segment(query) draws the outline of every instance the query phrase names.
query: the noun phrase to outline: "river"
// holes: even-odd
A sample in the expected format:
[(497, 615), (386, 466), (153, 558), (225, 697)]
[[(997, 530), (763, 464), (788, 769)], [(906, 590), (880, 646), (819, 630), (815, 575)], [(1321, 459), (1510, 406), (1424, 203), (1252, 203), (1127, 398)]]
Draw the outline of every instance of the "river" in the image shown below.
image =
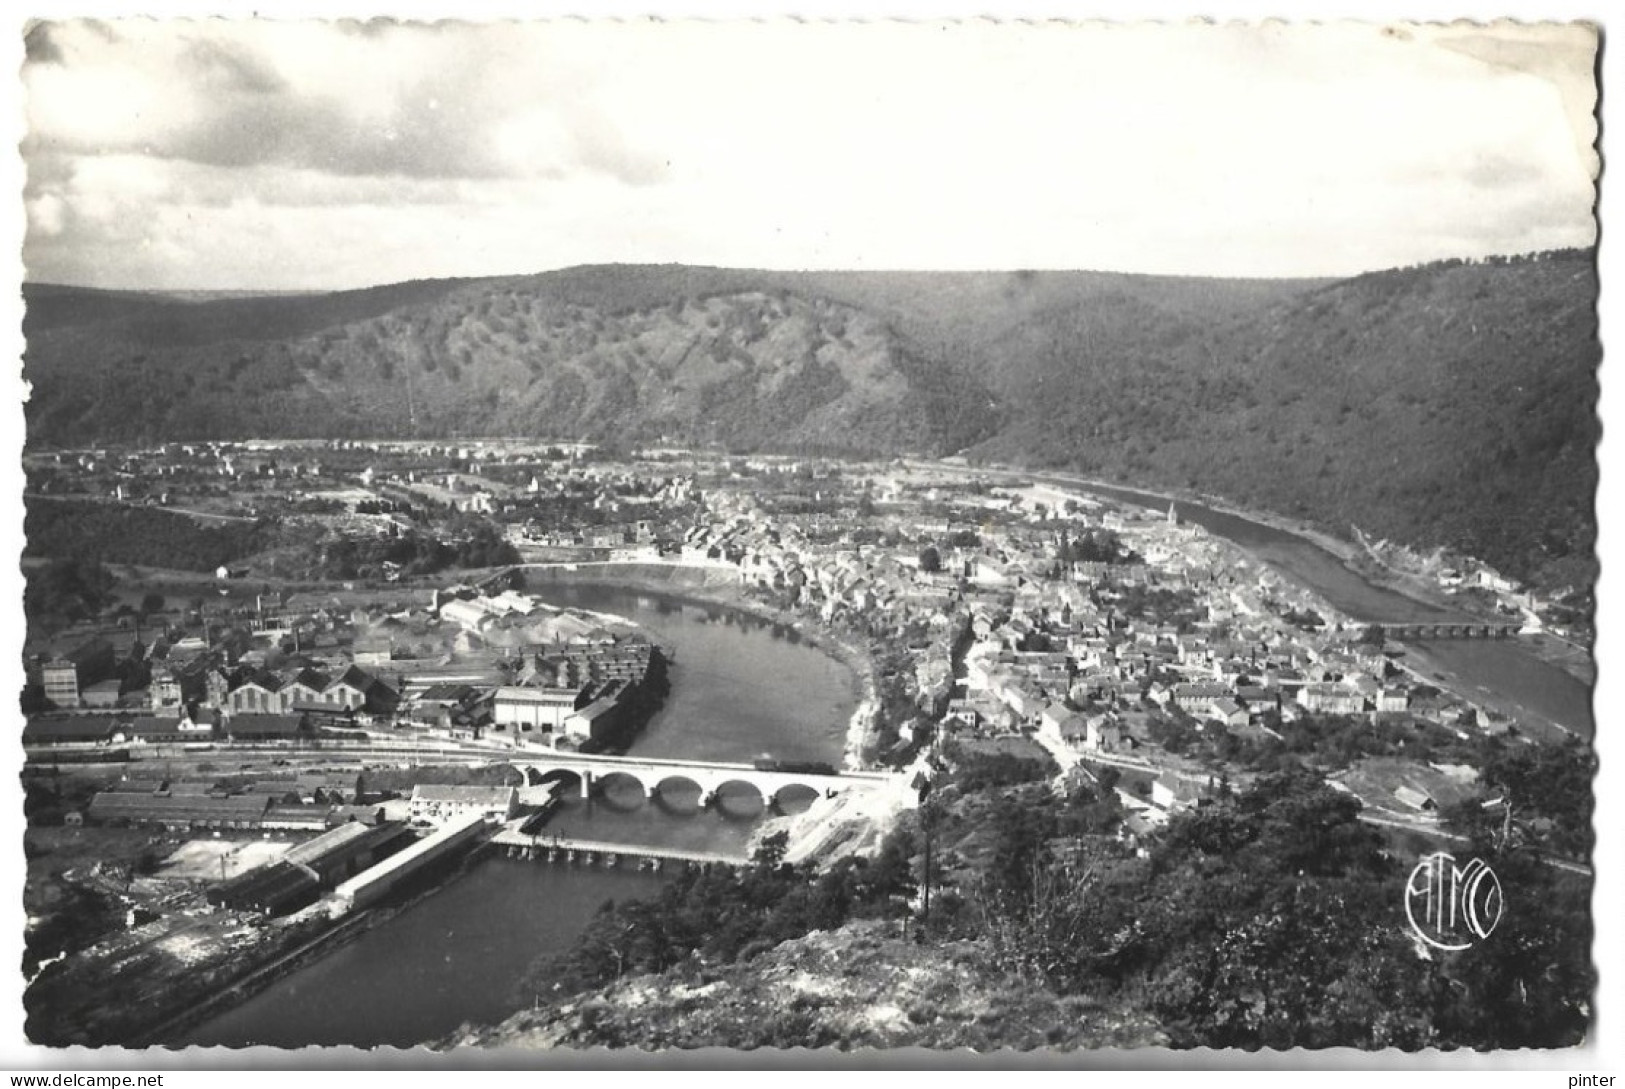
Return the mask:
[[(1178, 516), (1235, 543), (1292, 579), (1314, 590), (1334, 608), (1352, 617), (1395, 622), (1445, 620), (1463, 616), (1370, 582), (1345, 564), (1341, 558), (1305, 537), (1195, 502), (1177, 500)], [(1530, 716), (1545, 719), (1588, 739), (1595, 730), (1590, 686), (1563, 669), (1543, 660), (1520, 637), (1501, 640), (1484, 639), (1425, 641), (1418, 644), (1419, 665), (1431, 671), (1441, 669), (1454, 676), (1469, 697), (1497, 694), (1502, 702)], [(1168, 498), (1137, 490), (1049, 476), (1057, 484), (1154, 509), (1167, 509)]]
[[(514, 990), (534, 959), (566, 949), (605, 900), (647, 897), (657, 890), (663, 878), (650, 873), (523, 862), (494, 856), (474, 861), (468, 872), (327, 956), (279, 980), (243, 1003), (190, 1030), (181, 1043), (210, 1046), (413, 1045), (445, 1036), (467, 1022), (492, 1022), (514, 1011)], [(695, 604), (657, 594), (578, 584), (557, 584), (539, 592), (550, 603), (615, 614), (631, 620), (676, 652), (668, 698), (631, 748), (636, 755), (746, 761), (767, 753), (785, 760), (841, 761), (847, 723), (860, 698), (857, 680), (849, 668), (802, 640), (795, 631), (726, 607)], [(748, 787), (703, 810), (695, 794), (668, 786), (655, 801), (646, 801), (635, 784), (615, 778), (599, 799), (567, 798), (547, 829), (594, 839), (744, 854), (763, 807)], [(811, 798), (787, 792), (780, 803), (787, 812), (806, 807)]]

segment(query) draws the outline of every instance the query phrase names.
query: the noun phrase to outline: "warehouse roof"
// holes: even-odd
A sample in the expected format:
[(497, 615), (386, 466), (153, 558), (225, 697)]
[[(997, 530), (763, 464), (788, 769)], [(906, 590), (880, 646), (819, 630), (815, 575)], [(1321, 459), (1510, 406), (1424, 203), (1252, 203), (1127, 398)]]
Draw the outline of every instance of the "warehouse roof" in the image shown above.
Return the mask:
[(106, 742), (110, 739), (117, 720), (108, 717), (90, 716), (73, 716), (60, 718), (36, 718), (28, 721), (23, 732), (23, 744), (44, 744)]
[(102, 792), (94, 796), (87, 812), (92, 819), (109, 820), (257, 820), (263, 816), (270, 800), (264, 795), (240, 795), (224, 797), (196, 796), (172, 796)]

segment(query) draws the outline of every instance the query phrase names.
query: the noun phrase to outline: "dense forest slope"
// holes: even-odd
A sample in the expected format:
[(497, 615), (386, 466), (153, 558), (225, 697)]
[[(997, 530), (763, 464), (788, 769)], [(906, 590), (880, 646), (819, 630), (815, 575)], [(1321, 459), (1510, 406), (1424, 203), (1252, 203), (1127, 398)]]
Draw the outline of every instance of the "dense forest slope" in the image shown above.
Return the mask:
[(27, 287), (28, 438), (34, 446), (186, 438), (530, 435), (632, 443), (664, 439), (794, 453), (943, 454), (1082, 470), (1131, 484), (1200, 490), (1347, 532), (1350, 525), (1419, 546), (1452, 545), (1546, 585), (1589, 581), (1594, 530), (1597, 338), (1592, 253), (1568, 252), (1480, 264), (1449, 262), (1334, 281), (1234, 281), (1096, 273), (794, 273), (659, 266), (595, 266), (525, 277), (410, 283), (336, 294), (197, 300), (37, 285)]
[(1027, 365), (1000, 389), (1010, 418), (1024, 421), (981, 446), (982, 454), (1020, 463), (1065, 466), (1142, 484), (1191, 488), (1314, 522), (1346, 536), (1350, 525), (1407, 543), (1460, 548), (1522, 577), (1553, 585), (1589, 582), (1593, 564), (1597, 373), (1601, 355), (1595, 316), (1597, 284), (1589, 254), (1567, 253), (1494, 265), (1450, 263), (1366, 275), (1329, 284), (1210, 325), (1167, 321), (1136, 298), (1099, 311), (1058, 307), (1011, 334), (1003, 354)]
[(616, 270), (587, 270), (581, 275), (483, 281), (470, 285), (417, 285), (299, 301), (286, 298), (199, 303), (155, 302), (147, 313), (93, 297), (86, 322), (63, 321), (61, 289), (53, 289), (41, 321), (29, 330), (27, 376), (35, 385), (28, 413), (31, 442), (55, 444), (152, 439), (339, 436), (522, 435), (626, 442), (664, 439), (805, 452), (856, 453), (951, 450), (992, 435), (996, 418), (988, 391), (928, 359), (880, 320), (853, 307), (781, 291), (747, 290), (743, 276), (722, 293), (684, 278), (644, 286), (634, 274), (626, 284), (595, 287)]

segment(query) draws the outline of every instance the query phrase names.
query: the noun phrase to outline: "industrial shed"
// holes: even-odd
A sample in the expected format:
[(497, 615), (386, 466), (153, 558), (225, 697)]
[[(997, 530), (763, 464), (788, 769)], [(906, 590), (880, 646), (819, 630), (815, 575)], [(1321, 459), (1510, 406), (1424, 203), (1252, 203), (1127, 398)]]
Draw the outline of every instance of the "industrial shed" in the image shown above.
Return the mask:
[(270, 803), (266, 795), (244, 795), (221, 797), (202, 795), (171, 796), (151, 794), (101, 792), (94, 796), (87, 812), (87, 820), (102, 824), (156, 824), (176, 828), (256, 829), (260, 826)]
[(207, 894), (208, 902), (238, 910), (251, 910), (277, 915), (295, 911), (315, 901), (322, 891), (357, 875), (413, 840), (408, 828), (397, 822), (374, 827), (354, 823), (343, 825), (289, 850), (280, 859), (213, 886)]
[(253, 910), (275, 915), (288, 913), (313, 903), (321, 891), (320, 883), (313, 872), (305, 868), (280, 860), (252, 870), (215, 886), (208, 891), (207, 898), (210, 903), (238, 910)]
[(26, 747), (69, 744), (84, 745), (106, 745), (110, 743), (117, 720), (103, 716), (76, 716), (72, 717), (36, 718), (27, 721), (22, 734), (23, 743)]
[(312, 730), (305, 726), (300, 716), (265, 713), (236, 713), (226, 718), (224, 727), (229, 738), (236, 741), (290, 741), (312, 734)]
[(324, 885), (333, 885), (356, 875), (412, 841), (412, 835), (404, 823), (390, 822), (381, 825), (343, 824), (305, 843), (290, 849), (283, 857), (283, 861), (310, 868), (316, 872)]

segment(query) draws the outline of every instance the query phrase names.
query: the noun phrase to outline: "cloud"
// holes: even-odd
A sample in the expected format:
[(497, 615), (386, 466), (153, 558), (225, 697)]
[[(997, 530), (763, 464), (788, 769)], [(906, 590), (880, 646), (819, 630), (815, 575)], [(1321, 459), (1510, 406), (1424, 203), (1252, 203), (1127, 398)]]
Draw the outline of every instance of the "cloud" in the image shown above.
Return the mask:
[(1495, 149), (1482, 149), (1475, 154), (1462, 167), (1460, 172), (1463, 179), (1476, 188), (1490, 189), (1521, 188), (1545, 177), (1545, 172), (1538, 163)]
[(122, 286), (316, 287), (442, 275), (521, 272), (591, 261), (668, 261), (786, 267), (1089, 268), (1252, 275), (1329, 275), (1432, 259), (1582, 243), (1594, 235), (1592, 180), (1570, 121), (1589, 79), (1583, 34), (1532, 33), (1526, 50), (1441, 47), (1437, 33), (1346, 24), (1252, 27), (957, 24), (559, 22), (427, 25), (387, 21), (132, 21), (44, 23), (30, 30), (26, 85), (30, 274)]
[[(634, 147), (582, 90), (492, 28), (459, 25), (441, 30), (402, 24), (304, 24), (202, 23), (140, 23), (111, 38), (87, 23), (42, 24), (38, 49), (25, 68), (32, 126), (25, 150), (48, 148), (91, 154), (138, 152), (160, 158), (229, 167), (273, 166), (321, 170), (335, 174), (440, 178), (549, 177), (581, 170), (639, 186), (657, 179), (660, 156)], [(527, 158), (515, 159), (493, 138), (521, 115), (547, 111), (571, 137)]]
[(65, 226), (66, 204), (62, 199), (52, 194), (46, 194), (26, 204), (30, 231), (42, 236), (49, 237), (61, 234)]
[(29, 29), (24, 35), (25, 49), (25, 63), (31, 65), (61, 64), (64, 58), (63, 52), (52, 37), (51, 24), (39, 23)]
[(273, 63), (240, 43), (207, 38), (195, 38), (185, 43), (180, 54), (196, 88), (228, 95), (287, 93), (290, 89), (288, 83), (277, 71)]

